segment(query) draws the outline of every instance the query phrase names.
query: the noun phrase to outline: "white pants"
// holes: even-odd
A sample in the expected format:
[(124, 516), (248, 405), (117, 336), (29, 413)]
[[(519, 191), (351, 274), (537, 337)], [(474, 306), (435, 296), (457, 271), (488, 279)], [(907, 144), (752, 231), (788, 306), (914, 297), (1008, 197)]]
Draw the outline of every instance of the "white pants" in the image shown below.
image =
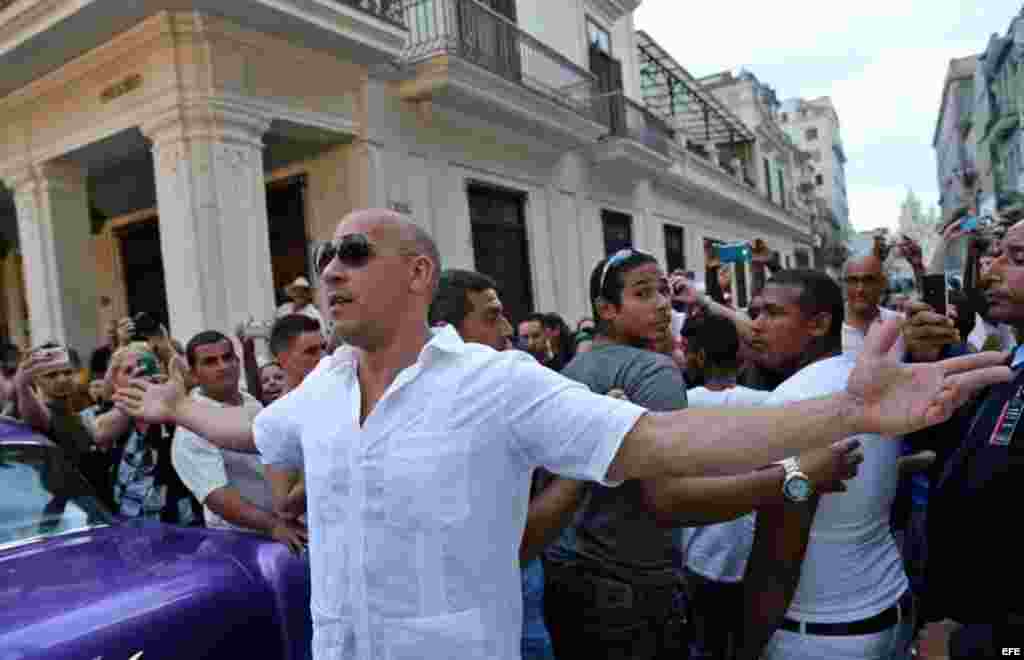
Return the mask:
[(909, 620), (899, 623), (884, 631), (868, 635), (828, 636), (809, 635), (780, 630), (776, 631), (762, 653), (761, 660), (909, 660), (911, 656), (909, 652), (913, 636), (914, 622)]

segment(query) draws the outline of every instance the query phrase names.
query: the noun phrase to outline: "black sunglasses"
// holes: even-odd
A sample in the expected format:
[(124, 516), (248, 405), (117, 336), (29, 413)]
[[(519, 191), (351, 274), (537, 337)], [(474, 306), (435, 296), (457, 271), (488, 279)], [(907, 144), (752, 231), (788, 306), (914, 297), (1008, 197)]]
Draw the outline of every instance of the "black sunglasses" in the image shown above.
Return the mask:
[[(376, 248), (364, 234), (354, 233), (320, 244), (317, 249), (314, 260), (317, 276), (322, 276), (328, 265), (336, 258), (346, 267), (355, 269), (364, 267), (373, 256), (386, 256)], [(418, 252), (406, 250), (399, 250), (396, 256), (419, 256)]]

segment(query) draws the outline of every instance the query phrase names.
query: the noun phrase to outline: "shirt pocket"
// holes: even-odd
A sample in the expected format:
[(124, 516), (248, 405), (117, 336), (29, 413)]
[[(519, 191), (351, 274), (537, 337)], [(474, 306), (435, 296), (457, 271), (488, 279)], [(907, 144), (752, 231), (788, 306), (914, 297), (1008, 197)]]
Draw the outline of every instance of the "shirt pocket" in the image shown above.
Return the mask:
[(495, 657), (493, 642), (488, 642), (481, 609), (473, 609), (454, 613), (431, 617), (391, 620), (383, 623), (378, 641), (385, 649), (384, 660), (422, 660), (426, 658), (433, 660), (480, 660)]
[(470, 511), (469, 488), (470, 434), (465, 432), (406, 433), (390, 440), (386, 456), (381, 459), (379, 476), (387, 519), (393, 524), (410, 528), (428, 528), (447, 527), (460, 524), (468, 518)]

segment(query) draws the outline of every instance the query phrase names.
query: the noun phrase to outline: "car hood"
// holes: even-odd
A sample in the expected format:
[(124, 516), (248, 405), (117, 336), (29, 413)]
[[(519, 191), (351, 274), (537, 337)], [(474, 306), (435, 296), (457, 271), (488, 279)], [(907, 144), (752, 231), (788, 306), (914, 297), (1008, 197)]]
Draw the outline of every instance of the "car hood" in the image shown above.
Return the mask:
[(255, 543), (243, 534), (217, 533), (145, 522), (126, 522), (29, 544), (0, 552), (0, 660), (79, 658), (117, 660), (138, 657), (143, 660), (165, 657), (202, 657), (223, 645), (232, 627), (249, 630), (255, 622), (267, 633), (250, 635), (248, 641), (257, 646), (274, 643), (272, 600), (263, 584), (239, 557), (245, 557)]

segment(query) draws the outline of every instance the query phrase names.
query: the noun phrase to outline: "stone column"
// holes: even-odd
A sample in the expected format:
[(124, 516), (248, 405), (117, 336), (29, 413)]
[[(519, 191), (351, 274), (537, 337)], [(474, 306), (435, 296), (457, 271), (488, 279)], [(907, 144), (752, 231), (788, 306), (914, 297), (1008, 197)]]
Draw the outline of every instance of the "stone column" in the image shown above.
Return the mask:
[(251, 316), (258, 320), (271, 318), (275, 309), (261, 138), (269, 126), (269, 119), (205, 104), (182, 107), (141, 127), (145, 135), (152, 141), (156, 179), (161, 245), (166, 280), (171, 333), (183, 343), (202, 330), (218, 330), (231, 335), (235, 325)]
[(661, 224), (654, 215), (654, 200), (651, 180), (645, 179), (636, 182), (633, 187), (633, 206), (635, 210), (634, 223), (634, 242), (637, 247), (655, 256), (662, 268), (666, 266), (665, 260), (663, 232), (661, 228)]
[(565, 315), (570, 324), (584, 316), (589, 316), (589, 274), (593, 264), (584, 263), (582, 256), (580, 211), (586, 164), (578, 154), (572, 153), (562, 157), (555, 169), (553, 181), (546, 190), (549, 218), (552, 267), (554, 274), (557, 310)]
[(11, 341), (23, 349), (29, 348), (30, 341), (29, 330), (27, 320), (28, 316), (22, 266), (22, 258), (16, 254), (9, 254), (3, 262), (3, 279), (4, 283), (3, 304), (6, 309), (7, 331)]
[(95, 274), (91, 263), (89, 206), (85, 172), (73, 164), (54, 161), (43, 164), (28, 166), (5, 177), (8, 186), (14, 193), (24, 282), (27, 294), (31, 344), (52, 340), (67, 344), (86, 356), (96, 347), (99, 327), (97, 308), (98, 297)]

